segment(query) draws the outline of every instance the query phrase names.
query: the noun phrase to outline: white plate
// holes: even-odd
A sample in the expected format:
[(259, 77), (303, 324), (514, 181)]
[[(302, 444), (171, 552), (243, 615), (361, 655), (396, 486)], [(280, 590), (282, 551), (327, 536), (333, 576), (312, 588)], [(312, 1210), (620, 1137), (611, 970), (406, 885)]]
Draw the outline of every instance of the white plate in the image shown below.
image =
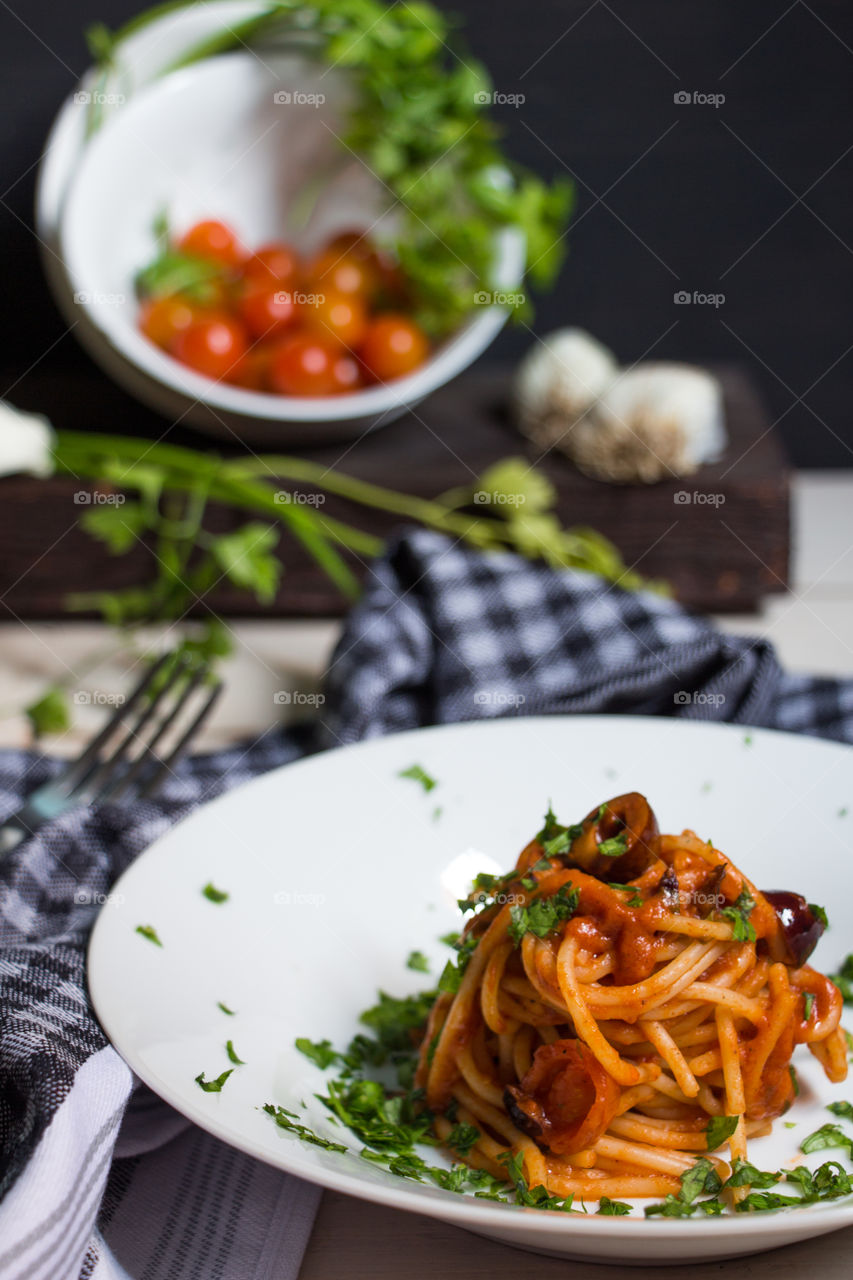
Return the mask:
[[(304, 1145), (258, 1109), (268, 1101), (296, 1110), (304, 1099), (307, 1124), (333, 1139), (348, 1141), (314, 1097), (325, 1076), (292, 1047), (297, 1035), (346, 1045), (379, 987), (402, 996), (429, 980), (404, 968), (411, 949), (422, 949), (437, 972), (448, 954), (437, 937), (459, 923), (455, 902), (475, 870), (506, 870), (537, 827), (550, 798), (563, 821), (575, 821), (598, 801), (633, 788), (648, 795), (664, 832), (693, 827), (730, 855), (762, 888), (791, 888), (828, 907), (832, 926), (818, 948), (816, 966), (830, 972), (853, 947), (853, 871), (850, 859), (853, 752), (849, 747), (772, 732), (675, 720), (581, 716), (501, 720), (407, 733), (327, 753), (267, 774), (206, 806), (154, 844), (121, 878), (97, 920), (89, 952), (91, 995), (105, 1030), (134, 1071), (175, 1108), (225, 1141), (269, 1163), (338, 1191), (434, 1217), (518, 1246), (574, 1258), (641, 1263), (718, 1259), (774, 1247), (853, 1224), (850, 1200), (777, 1213), (687, 1220), (569, 1216), (490, 1203), (397, 1178), (351, 1152), (343, 1155)], [(750, 1143), (750, 1157), (763, 1168), (835, 1158), (836, 1152), (799, 1157), (797, 1143), (829, 1118), (824, 1105), (849, 1093), (846, 1086), (830, 1086), (808, 1051), (797, 1050), (803, 1092), (787, 1118), (797, 1125)], [(193, 1080), (203, 1070), (209, 1079), (229, 1066), (224, 1045), (230, 1037), (243, 1060), (219, 1094), (204, 1094)], [(430, 794), (397, 773), (416, 762), (439, 782)], [(231, 893), (228, 903), (215, 906), (200, 893), (208, 880)], [(162, 950), (134, 932), (139, 924), (155, 926)], [(228, 1018), (216, 1007), (219, 1000), (237, 1012)]]

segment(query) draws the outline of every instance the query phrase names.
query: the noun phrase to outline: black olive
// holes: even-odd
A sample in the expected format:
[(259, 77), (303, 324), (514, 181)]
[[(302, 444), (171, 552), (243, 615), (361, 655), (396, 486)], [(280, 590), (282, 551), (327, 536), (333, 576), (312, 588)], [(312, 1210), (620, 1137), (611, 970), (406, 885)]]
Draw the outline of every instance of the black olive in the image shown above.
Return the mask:
[(529, 1136), (535, 1139), (542, 1138), (542, 1129), (538, 1122), (524, 1110), (520, 1104), (521, 1092), (513, 1086), (507, 1086), (504, 1092), (504, 1103), (506, 1110), (514, 1124)]
[[(826, 926), (815, 914), (811, 907), (801, 895), (788, 891), (763, 891), (765, 897), (775, 910), (784, 940), (784, 955), (773, 956), (797, 967), (802, 966), (812, 954)], [(774, 949), (771, 944), (771, 955)]]

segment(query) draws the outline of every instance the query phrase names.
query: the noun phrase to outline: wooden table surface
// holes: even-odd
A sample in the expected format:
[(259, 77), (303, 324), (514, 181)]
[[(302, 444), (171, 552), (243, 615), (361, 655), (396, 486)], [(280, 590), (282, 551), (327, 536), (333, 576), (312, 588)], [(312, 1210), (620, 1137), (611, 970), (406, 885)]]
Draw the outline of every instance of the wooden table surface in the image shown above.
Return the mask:
[[(299, 1276), (299, 1280), (412, 1280), (529, 1280), (564, 1280), (568, 1277), (592, 1277), (596, 1280), (625, 1280), (626, 1266), (602, 1265), (537, 1256), (416, 1214), (410, 1214), (359, 1201), (334, 1193), (325, 1193)], [(740, 1280), (841, 1280), (851, 1275), (853, 1227), (759, 1255), (727, 1261), (669, 1266), (662, 1273), (664, 1280), (709, 1280), (713, 1277), (736, 1277)], [(650, 1268), (634, 1273), (641, 1278), (653, 1274)], [(620, 1220), (613, 1219), (614, 1230), (619, 1230)]]

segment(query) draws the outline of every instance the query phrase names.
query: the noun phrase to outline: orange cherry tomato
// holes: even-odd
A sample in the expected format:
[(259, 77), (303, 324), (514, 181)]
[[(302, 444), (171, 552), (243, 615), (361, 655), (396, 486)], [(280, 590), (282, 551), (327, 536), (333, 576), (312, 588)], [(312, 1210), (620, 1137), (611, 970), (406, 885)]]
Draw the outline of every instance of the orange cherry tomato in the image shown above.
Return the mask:
[(307, 328), (320, 335), (336, 340), (348, 348), (354, 348), (360, 343), (367, 329), (368, 319), (364, 304), (357, 294), (338, 294), (330, 292), (320, 295), (314, 304), (307, 303), (302, 309), (302, 319)]
[(220, 380), (233, 377), (248, 348), (246, 331), (240, 322), (225, 312), (213, 312), (198, 319), (176, 337), (172, 350), (175, 358), (195, 371), (215, 380)]
[(300, 263), (296, 252), (286, 244), (274, 242), (264, 245), (249, 256), (243, 265), (243, 274), (246, 279), (268, 282), (279, 282), (283, 287), (292, 286), (298, 281), (300, 271)]
[(269, 377), (272, 388), (282, 394), (297, 396), (328, 396), (355, 389), (359, 382), (359, 373), (356, 361), (342, 353), (337, 343), (311, 334), (296, 334), (283, 340), (271, 362)]
[(277, 333), (295, 322), (297, 309), (293, 293), (274, 281), (250, 280), (240, 293), (237, 304), (239, 315), (251, 335), (256, 338), (263, 338)]
[(179, 241), (179, 247), (185, 252), (232, 267), (238, 267), (245, 256), (234, 232), (224, 223), (214, 220), (206, 220), (194, 224)]
[(269, 392), (271, 388), (269, 379), (271, 363), (277, 351), (277, 342), (259, 342), (249, 349), (229, 376), (227, 380), (245, 389), (260, 392)]
[(169, 350), (177, 336), (194, 322), (198, 316), (198, 309), (180, 295), (170, 295), (161, 297), (145, 299), (141, 305), (139, 317), (139, 326), (143, 334), (159, 347)]
[(349, 252), (342, 253), (332, 247), (322, 251), (312, 262), (309, 269), (310, 278), (318, 292), (330, 291), (338, 294), (359, 295), (363, 298), (369, 298), (378, 284), (376, 269), (370, 258), (362, 258)]
[(421, 365), (429, 355), (429, 343), (427, 337), (416, 323), (404, 315), (396, 313), (387, 313), (378, 316), (370, 322), (360, 348), (360, 356), (369, 373), (377, 380), (384, 382), (406, 375)]

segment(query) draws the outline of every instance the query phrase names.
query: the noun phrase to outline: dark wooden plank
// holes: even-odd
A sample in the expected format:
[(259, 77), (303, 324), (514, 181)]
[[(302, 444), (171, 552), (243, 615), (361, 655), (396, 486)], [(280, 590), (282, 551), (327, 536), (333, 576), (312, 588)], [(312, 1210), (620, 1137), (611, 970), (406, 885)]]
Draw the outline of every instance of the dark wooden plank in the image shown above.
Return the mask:
[[(725, 458), (687, 481), (628, 487), (606, 485), (581, 475), (566, 459), (553, 454), (539, 461), (558, 489), (560, 516), (566, 524), (588, 524), (607, 534), (641, 573), (670, 580), (679, 599), (692, 608), (713, 611), (750, 609), (766, 593), (783, 589), (788, 579), (789, 529), (789, 472), (780, 447), (748, 379), (736, 369), (722, 370), (730, 444)], [(430, 497), (455, 485), (468, 484), (497, 458), (521, 454), (535, 460), (537, 451), (518, 435), (506, 411), (507, 375), (486, 365), (444, 388), (412, 413), (354, 445), (329, 446), (308, 455), (320, 463), (388, 487)], [(110, 557), (80, 530), (77, 519), (85, 508), (75, 496), (90, 490), (72, 479), (52, 478), (43, 482), (18, 476), (0, 481), (0, 545), (2, 549), (3, 603), (8, 615), (29, 618), (60, 617), (67, 592), (97, 589), (115, 590), (149, 575), (153, 552), (141, 546), (129, 556)], [(340, 597), (321, 572), (288, 540), (282, 540), (282, 556), (286, 569), (276, 604), (266, 610), (227, 585), (216, 588), (210, 606), (224, 615), (336, 616), (344, 608)], [(323, 509), (384, 537), (399, 523), (398, 519), (329, 497)], [(216, 529), (233, 528), (241, 516), (222, 510), (211, 512)], [(690, 502), (678, 501), (677, 494), (688, 493)]]

